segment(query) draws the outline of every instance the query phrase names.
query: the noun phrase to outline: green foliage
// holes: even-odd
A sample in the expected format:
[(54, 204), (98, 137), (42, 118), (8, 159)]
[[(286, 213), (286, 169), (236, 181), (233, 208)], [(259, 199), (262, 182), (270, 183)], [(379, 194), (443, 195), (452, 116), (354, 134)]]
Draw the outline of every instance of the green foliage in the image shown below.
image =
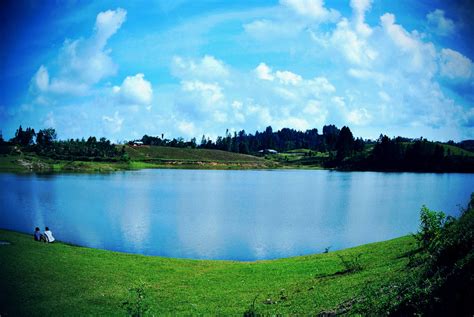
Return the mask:
[(361, 254), (343, 256), (342, 254), (337, 254), (337, 255), (340, 260), (342, 265), (343, 265), (344, 269), (343, 273), (353, 273), (361, 271), (363, 268), (360, 258)]
[(380, 288), (368, 288), (360, 302), (354, 311), (365, 315), (369, 314), (382, 315), (405, 316), (415, 315), (420, 316), (472, 316), (474, 312), (472, 301), (474, 297), (474, 280), (473, 276), (474, 268), (474, 193), (472, 193), (470, 202), (459, 219), (447, 218), (440, 212), (434, 212), (423, 206), (421, 210), (421, 221), (420, 230), (416, 236), (420, 248), (418, 252), (410, 254), (411, 261), (405, 270), (410, 270), (410, 274)]
[(10, 140), (13, 144), (15, 144), (23, 146), (29, 146), (33, 144), (34, 142), (34, 136), (36, 135), (35, 130), (29, 127), (26, 129), (24, 131), (21, 125), (20, 126), (17, 130), (14, 138)]
[(149, 313), (151, 308), (151, 304), (148, 292), (147, 293), (147, 288), (149, 288), (148, 284), (142, 281), (140, 281), (138, 285), (129, 289), (129, 293), (128, 297), (126, 301), (122, 303), (122, 307), (126, 310), (128, 316), (136, 317), (140, 317), (144, 316)]
[(429, 209), (424, 205), (423, 205), (420, 212), (420, 225), (419, 232), (415, 236), (415, 237), (419, 243), (420, 247), (427, 251), (431, 251), (437, 248), (440, 242), (442, 231), (446, 221), (446, 216), (443, 212), (439, 212), (433, 211)]
[(352, 133), (348, 127), (344, 126), (341, 130), (338, 137), (336, 145), (337, 154), (337, 158), (339, 161), (344, 159), (346, 157), (351, 156), (354, 150), (354, 147), (355, 141)]
[(47, 128), (49, 129), (43, 129), (38, 132), (36, 136), (36, 143), (37, 147), (42, 148), (46, 148), (52, 146), (54, 141), (56, 141), (57, 135), (55, 129), (51, 128)]

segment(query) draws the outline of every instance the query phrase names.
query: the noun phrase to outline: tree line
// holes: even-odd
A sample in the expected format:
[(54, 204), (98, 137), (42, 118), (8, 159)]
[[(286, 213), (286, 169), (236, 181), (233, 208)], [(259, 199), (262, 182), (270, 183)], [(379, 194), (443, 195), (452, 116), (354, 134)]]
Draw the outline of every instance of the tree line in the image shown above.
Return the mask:
[(441, 172), (474, 172), (474, 156), (462, 155), (451, 150), (451, 148), (440, 143), (428, 141), (422, 137), (414, 140), (400, 137), (392, 138), (392, 139), (385, 135), (380, 135), (372, 150), (368, 156), (362, 158), (352, 157), (339, 166), (343, 168), (362, 170), (397, 171), (418, 171)]
[[(274, 132), (270, 125), (262, 132), (257, 131), (253, 134), (242, 131), (230, 133), (227, 129), (224, 136), (218, 136), (215, 141), (203, 135), (199, 145), (194, 138), (186, 142), (183, 138), (165, 139), (164, 137), (144, 135), (139, 141), (144, 145), (189, 148), (213, 149), (245, 154), (258, 154), (271, 149), (280, 152), (302, 149), (308, 149), (314, 152), (322, 152), (328, 154), (323, 158), (308, 160), (307, 164), (317, 164), (329, 168), (336, 168), (350, 170), (411, 171), (433, 171), (474, 172), (474, 157), (451, 152), (451, 144), (471, 151), (474, 146), (474, 140), (468, 140), (457, 143), (450, 141), (445, 144), (428, 141), (422, 138), (414, 139), (400, 137), (392, 138), (382, 135), (375, 141), (354, 137), (349, 127), (345, 126), (340, 129), (334, 125), (324, 125), (321, 135), (317, 129), (309, 129), (303, 132), (288, 127)], [(29, 127), (24, 129), (20, 126), (17, 130), (14, 137), (8, 142), (4, 141), (0, 132), (0, 144), (17, 145), (35, 152), (41, 155), (57, 159), (72, 160), (91, 160), (103, 161), (129, 160), (124, 147), (118, 147), (105, 138), (98, 139), (92, 136), (87, 139), (57, 140), (56, 130), (50, 128), (37, 131)], [(0, 152), (4, 152), (6, 147), (1, 147)]]
[[(93, 135), (87, 139), (79, 139), (57, 140), (57, 134), (54, 128), (41, 129), (37, 132), (32, 128), (29, 127), (24, 130), (21, 125), (16, 131), (14, 137), (9, 140), (9, 142), (4, 141), (0, 134), (0, 145), (7, 145), (20, 146), (25, 150), (35, 152), (39, 155), (55, 159), (68, 160), (101, 161), (109, 161), (126, 160), (128, 159), (123, 146), (120, 151), (110, 140), (103, 137), (97, 140)], [(9, 151), (8, 147), (2, 146), (2, 152)]]

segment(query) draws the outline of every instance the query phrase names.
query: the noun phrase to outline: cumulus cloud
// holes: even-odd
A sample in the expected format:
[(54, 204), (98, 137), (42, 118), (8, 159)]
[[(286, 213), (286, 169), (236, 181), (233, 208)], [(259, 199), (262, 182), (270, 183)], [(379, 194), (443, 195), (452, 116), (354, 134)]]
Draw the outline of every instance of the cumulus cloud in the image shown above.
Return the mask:
[(104, 12), (101, 12), (97, 15), (94, 30), (95, 30), (96, 44), (102, 47), (104, 47), (107, 41), (112, 35), (116, 33), (126, 19), (127, 12), (123, 8), (119, 8), (115, 10), (108, 10)]
[(338, 23), (334, 32), (332, 33), (330, 41), (334, 48), (343, 53), (343, 55), (347, 61), (353, 64), (365, 66), (369, 66), (379, 55), (377, 51), (370, 45), (364, 37), (359, 36), (357, 32), (353, 30), (349, 21), (345, 17)]
[(320, 22), (331, 21), (336, 21), (340, 15), (338, 11), (333, 9), (329, 9), (325, 7), (323, 0), (281, 0), (280, 3), (285, 6), (289, 8), (298, 14), (302, 16), (310, 18)]
[(34, 82), (41, 92), (48, 92), (58, 94), (68, 94), (79, 95), (86, 94), (90, 86), (97, 83), (104, 78), (114, 75), (117, 71), (117, 65), (114, 64), (110, 56), (110, 50), (106, 49), (106, 45), (109, 38), (119, 29), (126, 18), (126, 11), (120, 8), (103, 12), (97, 15), (93, 34), (88, 38), (82, 38), (74, 40), (66, 40), (63, 45), (58, 58), (58, 71), (51, 76), (45, 66), (41, 65), (34, 77)]
[(151, 83), (144, 78), (144, 74), (139, 73), (134, 76), (127, 76), (124, 80), (121, 86), (114, 86), (113, 89), (114, 94), (120, 98), (120, 102), (125, 104), (132, 105), (139, 105), (150, 106), (152, 102), (153, 96), (153, 92), (152, 88)]
[(216, 105), (224, 99), (224, 94), (223, 96), (222, 90), (219, 84), (215, 83), (207, 83), (197, 80), (193, 81), (182, 81), (181, 84), (182, 90), (185, 92), (195, 93), (202, 98), (205, 103), (211, 107)]
[(299, 75), (289, 71), (277, 71), (275, 74), (275, 76), (280, 82), (281, 83), (285, 85), (297, 85), (302, 81), (302, 77)]
[(173, 57), (172, 64), (172, 72), (176, 77), (183, 78), (195, 79), (204, 80), (208, 80), (223, 79), (229, 75), (229, 71), (227, 66), (221, 61), (210, 55), (206, 55), (198, 60), (188, 59), (177, 56)]
[(428, 23), (429, 28), (438, 35), (443, 36), (447, 36), (452, 35), (455, 31), (455, 26), (454, 22), (450, 19), (445, 17), (445, 11), (438, 9), (428, 13), (426, 16)]
[(258, 78), (264, 80), (272, 81), (274, 80), (274, 76), (272, 75), (272, 71), (270, 67), (268, 67), (265, 63), (261, 62), (254, 70)]
[(474, 69), (472, 61), (458, 52), (450, 49), (442, 49), (439, 57), (440, 73), (441, 75), (450, 79), (454, 79), (465, 80), (471, 78)]
[(430, 76), (434, 74), (436, 69), (435, 56), (436, 58), (436, 51), (433, 44), (428, 42), (423, 42), (420, 38), (419, 34), (416, 32), (409, 33), (400, 25), (395, 23), (395, 15), (387, 13), (380, 17), (381, 25), (385, 35), (387, 35), (394, 47), (398, 53), (397, 59), (403, 61), (403, 58), (408, 58), (409, 62), (408, 66), (405, 70), (412, 72), (422, 72), (426, 73)]
[(354, 12), (354, 17), (355, 21), (356, 31), (364, 36), (368, 36), (372, 34), (372, 30), (369, 25), (365, 23), (365, 13), (371, 8), (372, 0), (351, 0), (350, 4)]

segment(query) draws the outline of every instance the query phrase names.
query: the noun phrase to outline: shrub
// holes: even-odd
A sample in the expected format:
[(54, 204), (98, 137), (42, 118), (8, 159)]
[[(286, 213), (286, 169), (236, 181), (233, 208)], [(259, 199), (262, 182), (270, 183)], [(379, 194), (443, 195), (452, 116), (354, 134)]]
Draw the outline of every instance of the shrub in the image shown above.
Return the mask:
[(341, 262), (344, 267), (344, 273), (352, 273), (357, 272), (362, 270), (362, 265), (360, 261), (361, 254), (344, 256), (337, 254), (337, 255), (341, 261)]
[(474, 316), (474, 308), (471, 301), (474, 296), (474, 201), (474, 193), (467, 208), (458, 219), (446, 218), (444, 213), (432, 211), (424, 206), (421, 209), (420, 221), (421, 220), (420, 230), (415, 236), (421, 247), (418, 251), (416, 264), (407, 267), (410, 271), (410, 275), (378, 290), (374, 290), (364, 298), (354, 310), (362, 314), (375, 315), (407, 316), (411, 315), (424, 316)]
[(415, 236), (421, 248), (428, 251), (433, 251), (438, 245), (440, 241), (440, 237), (444, 226), (446, 221), (446, 216), (443, 212), (439, 212), (433, 211), (429, 209), (424, 205), (423, 205), (420, 212), (420, 225), (419, 232)]
[(127, 300), (122, 303), (122, 307), (126, 310), (128, 316), (139, 317), (143, 316), (150, 311), (150, 301), (147, 290), (148, 286), (145, 282), (140, 282), (137, 286), (129, 289), (129, 295)]

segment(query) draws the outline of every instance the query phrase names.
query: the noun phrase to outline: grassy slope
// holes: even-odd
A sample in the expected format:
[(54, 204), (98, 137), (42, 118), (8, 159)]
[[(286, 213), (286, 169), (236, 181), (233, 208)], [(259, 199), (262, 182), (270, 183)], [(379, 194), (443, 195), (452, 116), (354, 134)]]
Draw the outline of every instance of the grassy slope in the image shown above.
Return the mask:
[(131, 160), (140, 161), (157, 159), (168, 160), (214, 161), (219, 162), (262, 162), (264, 159), (253, 156), (217, 150), (203, 149), (180, 148), (157, 146), (148, 146), (132, 147), (126, 146), (126, 153), (130, 156)]
[(456, 146), (446, 144), (438, 143), (438, 144), (442, 145), (445, 151), (445, 155), (447, 155), (447, 153), (448, 149), (451, 153), (451, 155), (470, 156), (474, 156), (474, 153), (461, 148)]
[(108, 172), (117, 170), (149, 168), (192, 168), (233, 169), (256, 168), (271, 168), (276, 167), (276, 164), (254, 156), (215, 150), (163, 147), (152, 146), (132, 147), (127, 146), (126, 151), (131, 159), (131, 162), (102, 162), (68, 161), (54, 160), (47, 158), (38, 156), (34, 153), (23, 153), (11, 155), (0, 155), (0, 171), (7, 171), (22, 172), (35, 171), (69, 171), (92, 172)]
[[(147, 298), (152, 301), (152, 311), (159, 315), (166, 313), (181, 314), (242, 314), (257, 295), (256, 310), (267, 314), (288, 313), (310, 314), (330, 309), (363, 293), (368, 286), (377, 288), (381, 285), (406, 274), (407, 253), (415, 247), (413, 238), (405, 237), (330, 253), (259, 262), (204, 261), (175, 259), (126, 254), (71, 246), (60, 243), (44, 244), (32, 241), (30, 236), (0, 229), (0, 240), (10, 241), (12, 245), (0, 245), (0, 278), (2, 285), (0, 292), (0, 314), (25, 315), (106, 315), (123, 313), (122, 303), (128, 296), (128, 288), (136, 286), (140, 280), (149, 284)], [(344, 268), (336, 254), (351, 255), (361, 254), (362, 272), (339, 274)], [(274, 303), (265, 305), (268, 298)]]

